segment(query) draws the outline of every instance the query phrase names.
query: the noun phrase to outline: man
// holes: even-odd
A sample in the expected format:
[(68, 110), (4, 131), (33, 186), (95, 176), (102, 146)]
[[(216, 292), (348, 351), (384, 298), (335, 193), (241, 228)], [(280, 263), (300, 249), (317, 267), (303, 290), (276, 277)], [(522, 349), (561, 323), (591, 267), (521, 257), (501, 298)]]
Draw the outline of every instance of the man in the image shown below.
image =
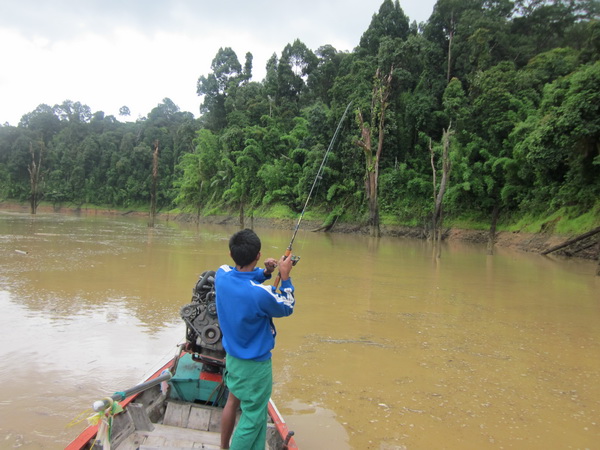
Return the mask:
[[(271, 351), (274, 347), (276, 331), (272, 318), (285, 317), (293, 313), (295, 302), (290, 274), (292, 267), (292, 258), (281, 257), (278, 262), (272, 258), (266, 259), (264, 271), (256, 267), (261, 256), (261, 240), (251, 229), (244, 229), (234, 234), (229, 241), (230, 255), (235, 263), (235, 267), (224, 265), (217, 270), (215, 281), (217, 311), (223, 336), (223, 345), (227, 353), (224, 379), (229, 390), (228, 402), (224, 408), (221, 426), (221, 447), (228, 450), (237, 410), (241, 406), (242, 413), (231, 443), (231, 450), (265, 449), (268, 404), (272, 389)], [(280, 293), (274, 287), (261, 284), (270, 277), (275, 267), (279, 267), (281, 282)]]

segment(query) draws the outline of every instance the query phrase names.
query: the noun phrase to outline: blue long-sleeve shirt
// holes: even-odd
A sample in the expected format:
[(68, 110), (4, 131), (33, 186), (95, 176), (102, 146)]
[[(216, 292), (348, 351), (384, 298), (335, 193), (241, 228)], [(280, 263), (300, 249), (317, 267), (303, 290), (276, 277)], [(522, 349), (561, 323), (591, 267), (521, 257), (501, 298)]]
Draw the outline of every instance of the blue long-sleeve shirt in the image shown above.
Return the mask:
[(263, 269), (257, 268), (250, 272), (241, 272), (230, 266), (224, 265), (217, 270), (215, 281), (217, 313), (223, 336), (222, 342), (227, 353), (237, 358), (249, 360), (264, 361), (271, 358), (271, 351), (274, 347), (276, 331), (272, 318), (288, 316), (293, 313), (295, 302), (293, 294), (294, 288), (290, 279), (281, 282), (280, 293), (274, 287), (261, 284), (266, 280)]

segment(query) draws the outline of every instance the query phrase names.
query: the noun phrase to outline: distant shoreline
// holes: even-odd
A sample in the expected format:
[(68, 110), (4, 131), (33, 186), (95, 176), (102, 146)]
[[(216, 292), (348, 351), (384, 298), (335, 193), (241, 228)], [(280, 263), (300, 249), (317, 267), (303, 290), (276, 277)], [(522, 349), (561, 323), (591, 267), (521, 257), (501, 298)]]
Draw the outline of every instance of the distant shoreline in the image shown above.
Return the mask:
[[(546, 233), (531, 233), (498, 231), (496, 235), (495, 246), (525, 252), (538, 253), (567, 241), (571, 236)], [(38, 211), (43, 213), (113, 216), (127, 216), (148, 217), (149, 213), (145, 211), (108, 209), (104, 208), (78, 208), (66, 207), (54, 208), (48, 205), (40, 205)], [(231, 215), (199, 216), (195, 214), (181, 213), (158, 213), (156, 217), (160, 220), (183, 222), (194, 222), (225, 225), (239, 225), (239, 217)], [(487, 244), (489, 231), (447, 228), (444, 234), (444, 239), (449, 242), (456, 241), (478, 244)], [(414, 227), (390, 225), (381, 225), (381, 236), (400, 237), (416, 239), (426, 239), (420, 227)], [(288, 229), (292, 230), (296, 223), (290, 219), (276, 219), (256, 217), (246, 219), (244, 226), (249, 227), (253, 226), (278, 229)], [(368, 235), (368, 227), (358, 223), (342, 223), (338, 222), (328, 231), (335, 233)], [(25, 203), (0, 202), (0, 211), (29, 213), (29, 205)], [(597, 249), (592, 248), (574, 255), (557, 254), (561, 256), (587, 260), (597, 259)], [(302, 229), (315, 230), (320, 227), (321, 223), (306, 220), (302, 222)]]

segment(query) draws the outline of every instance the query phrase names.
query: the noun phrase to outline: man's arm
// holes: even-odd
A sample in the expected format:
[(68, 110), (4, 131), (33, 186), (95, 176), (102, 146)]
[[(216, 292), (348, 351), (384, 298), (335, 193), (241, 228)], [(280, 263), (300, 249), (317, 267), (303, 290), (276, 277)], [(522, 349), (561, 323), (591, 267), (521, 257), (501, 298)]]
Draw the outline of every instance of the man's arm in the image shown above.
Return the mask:
[(277, 264), (279, 268), (279, 273), (281, 281), (285, 281), (289, 279), (291, 270), (292, 270), (293, 265), (293, 261), (291, 257), (288, 257), (282, 256)]
[(270, 279), (273, 272), (277, 266), (277, 261), (273, 258), (268, 258), (268, 259), (264, 261), (265, 268), (263, 272), (265, 279)]

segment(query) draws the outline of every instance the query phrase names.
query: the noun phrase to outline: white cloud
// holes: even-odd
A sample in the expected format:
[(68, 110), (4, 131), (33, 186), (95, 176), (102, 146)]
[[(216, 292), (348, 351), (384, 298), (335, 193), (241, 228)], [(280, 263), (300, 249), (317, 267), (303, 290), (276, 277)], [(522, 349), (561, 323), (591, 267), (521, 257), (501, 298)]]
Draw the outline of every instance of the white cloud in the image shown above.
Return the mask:
[[(23, 114), (33, 111), (39, 104), (59, 104), (68, 99), (86, 104), (94, 111), (101, 110), (116, 117), (121, 106), (129, 106), (133, 119), (146, 115), (167, 96), (184, 111), (191, 111), (197, 118), (200, 99), (195, 93), (198, 76), (210, 73), (210, 63), (220, 47), (232, 47), (243, 64), (246, 52), (253, 53), (254, 79), (260, 81), (264, 75), (264, 65), (273, 53), (280, 54), (285, 45), (299, 39), (314, 51), (321, 45), (330, 44), (340, 51), (351, 50), (356, 46), (383, 0), (337, 0), (328, 2), (309, 0), (302, 2), (263, 0), (239, 3), (226, 0), (219, 3), (202, 1), (178, 0), (159, 2), (111, 0), (86, 2), (63, 0), (52, 2), (31, 0), (20, 2), (7, 2), (0, 12), (0, 52), (3, 62), (0, 72), (0, 123), (9, 122), (15, 126)], [(412, 20), (426, 21), (433, 8), (434, 0), (400, 2), (406, 15)]]

